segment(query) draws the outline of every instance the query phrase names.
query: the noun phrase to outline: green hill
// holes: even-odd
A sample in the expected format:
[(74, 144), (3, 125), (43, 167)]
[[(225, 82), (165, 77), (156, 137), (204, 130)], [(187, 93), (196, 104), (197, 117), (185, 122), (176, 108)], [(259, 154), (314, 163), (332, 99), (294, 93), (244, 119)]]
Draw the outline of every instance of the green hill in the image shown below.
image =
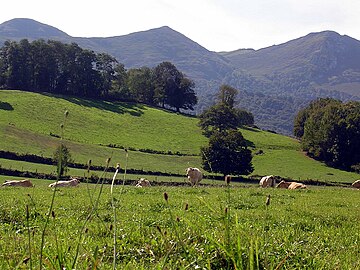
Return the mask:
[[(177, 173), (182, 174), (187, 166), (202, 166), (199, 154), (201, 146), (206, 145), (207, 139), (202, 135), (197, 123), (197, 118), (189, 117), (139, 104), (123, 103), (115, 103), (49, 95), (12, 90), (0, 90), (0, 150), (39, 155), (46, 157), (51, 157), (60, 140), (60, 124), (63, 123), (65, 110), (69, 111), (64, 130), (64, 141), (69, 148), (76, 163), (86, 163), (90, 158), (95, 165), (104, 165), (106, 158), (111, 157), (113, 165), (119, 161), (123, 168), (126, 162), (125, 151), (119, 147), (129, 148), (128, 168)], [(253, 149), (254, 157), (253, 162), (255, 170), (253, 175), (265, 175), (272, 174), (299, 180), (309, 179), (338, 182), (351, 182), (359, 177), (359, 175), (330, 168), (305, 156), (300, 150), (299, 143), (292, 138), (255, 129), (242, 129), (245, 138), (253, 143)], [(166, 153), (176, 153), (182, 155), (154, 154), (137, 151), (143, 149)], [(19, 166), (14, 160), (13, 167)], [(107, 146), (115, 144), (116, 148)]]

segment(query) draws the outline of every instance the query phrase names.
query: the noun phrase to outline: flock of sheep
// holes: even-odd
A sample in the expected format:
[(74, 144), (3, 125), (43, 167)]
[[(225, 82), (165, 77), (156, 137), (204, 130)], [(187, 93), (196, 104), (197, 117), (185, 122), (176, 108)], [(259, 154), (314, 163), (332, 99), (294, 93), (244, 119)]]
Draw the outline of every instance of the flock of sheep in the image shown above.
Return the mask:
[[(262, 177), (259, 183), (260, 187), (264, 188), (268, 187), (272, 187), (289, 189), (293, 190), (294, 189), (307, 189), (307, 186), (301, 183), (293, 182), (287, 182), (282, 180), (280, 183), (276, 184), (276, 177), (272, 175)], [(203, 178), (203, 174), (200, 169), (190, 167), (186, 169), (186, 175), (191, 185), (191, 186), (195, 186), (199, 184), (199, 183)], [(52, 188), (59, 187), (75, 187), (79, 185), (80, 181), (75, 178), (70, 179), (72, 180), (61, 181), (57, 181), (48, 185)], [(23, 180), (6, 180), (1, 186), (14, 186), (29, 187), (33, 187), (33, 185), (29, 179)], [(150, 181), (144, 178), (140, 178), (137, 182), (135, 186), (138, 187), (147, 187), (151, 186)], [(356, 180), (351, 187), (360, 189), (360, 180)]]

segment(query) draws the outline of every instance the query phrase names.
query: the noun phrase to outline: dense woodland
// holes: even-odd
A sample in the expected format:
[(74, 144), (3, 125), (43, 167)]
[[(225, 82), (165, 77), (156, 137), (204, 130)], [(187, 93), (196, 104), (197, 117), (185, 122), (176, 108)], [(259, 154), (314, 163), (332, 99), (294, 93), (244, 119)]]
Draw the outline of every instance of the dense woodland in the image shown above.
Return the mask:
[(335, 99), (327, 98), (315, 100), (311, 104), (299, 112), (296, 117), (294, 127), (294, 135), (301, 139), (302, 148), (312, 157), (323, 161), (332, 166), (349, 170), (360, 172), (360, 102), (353, 101), (345, 103)]
[(18, 42), (8, 40), (0, 50), (0, 89), (16, 89), (37, 92), (44, 92), (84, 97), (141, 102), (151, 105), (164, 107), (178, 111), (181, 109), (192, 110), (198, 101), (194, 90), (194, 82), (189, 79), (170, 62), (163, 62), (153, 68), (144, 67), (126, 70), (123, 64), (119, 63), (115, 58), (105, 53), (98, 53), (79, 47), (76, 43), (66, 44), (56, 41), (37, 40), (30, 42), (26, 38)]

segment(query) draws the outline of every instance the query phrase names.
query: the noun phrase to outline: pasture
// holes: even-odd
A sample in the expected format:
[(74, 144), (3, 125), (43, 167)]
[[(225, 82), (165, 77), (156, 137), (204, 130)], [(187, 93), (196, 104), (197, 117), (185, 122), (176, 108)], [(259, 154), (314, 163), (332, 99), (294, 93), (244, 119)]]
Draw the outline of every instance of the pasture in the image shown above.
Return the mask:
[[(231, 183), (227, 185), (222, 181), (204, 179), (199, 187), (192, 188), (186, 183), (185, 167), (201, 167), (199, 149), (208, 142), (197, 126), (197, 119), (137, 104), (104, 102), (15, 91), (1, 90), (0, 95), (1, 104), (0, 111), (0, 149), (19, 153), (50, 157), (60, 142), (60, 125), (64, 120), (64, 111), (68, 110), (70, 114), (66, 120), (63, 144), (68, 146), (76, 163), (86, 164), (90, 158), (93, 165), (104, 166), (107, 158), (111, 157), (110, 167), (120, 163), (122, 167), (179, 174), (181, 177), (144, 176), (154, 184), (148, 188), (137, 188), (133, 185), (122, 185), (122, 180), (137, 180), (144, 175), (118, 175), (115, 187), (101, 183), (104, 178), (112, 178), (111, 174), (98, 171), (90, 171), (100, 179), (98, 184), (81, 183), (80, 187), (52, 189), (47, 186), (52, 182), (46, 180), (32, 179), (35, 188), (0, 187), (0, 269), (207, 269), (359, 269), (360, 219), (360, 191), (350, 188), (310, 186), (307, 190), (260, 189), (257, 184)], [(243, 136), (248, 140), (253, 154), (254, 176), (273, 174), (299, 181), (314, 180), (348, 184), (359, 178), (357, 174), (330, 168), (305, 156), (300, 150), (299, 142), (291, 138), (256, 129), (242, 129)], [(56, 174), (56, 166), (14, 160), (0, 159), (1, 168)], [(137, 150), (144, 149), (185, 154), (175, 155), (145, 153)], [(85, 170), (70, 168), (69, 176), (88, 176)], [(106, 147), (110, 144), (130, 148), (127, 158), (124, 149)], [(0, 175), (1, 183), (10, 177)], [(270, 206), (264, 203), (270, 194)]]
[[(97, 185), (82, 183), (76, 188), (62, 188), (55, 191), (47, 187), (50, 181), (34, 179), (35, 188), (0, 188), (0, 269), (40, 269), (40, 253), (42, 253), (42, 269), (114, 269), (166, 269), (360, 269), (359, 251), (360, 235), (360, 191), (351, 188), (314, 187), (304, 190), (261, 189), (256, 186), (234, 185), (215, 187), (202, 186), (194, 188), (187, 187), (163, 186), (144, 188), (116, 185), (112, 193), (109, 185)], [(45, 230), (51, 199), (55, 193), (54, 204)], [(267, 195), (271, 195), (270, 205), (266, 206), (265, 202)], [(41, 251), (42, 236), (44, 236), (44, 245)]]
[[(104, 166), (107, 158), (112, 157), (112, 166), (119, 162), (124, 169), (125, 163), (125, 154), (124, 149), (105, 147), (110, 144), (135, 149), (146, 149), (173, 153), (180, 152), (184, 156), (146, 153), (138, 151), (129, 151), (129, 157), (127, 163), (128, 168), (149, 171), (157, 171), (169, 173), (182, 174), (187, 167), (201, 167), (201, 160), (199, 154), (201, 146), (206, 145), (207, 139), (203, 136), (195, 118), (172, 113), (143, 105), (127, 103), (115, 103), (49, 95), (12, 90), (1, 90), (0, 95), (1, 104), (0, 111), (0, 149), (23, 154), (33, 154), (50, 158), (59, 144), (59, 138), (55, 137), (60, 135), (60, 125), (64, 120), (64, 111), (69, 110), (69, 116), (65, 123), (64, 142), (70, 150), (75, 162), (85, 164), (91, 159), (93, 165)], [(250, 148), (254, 154), (253, 161), (254, 169), (253, 176), (261, 176), (271, 174), (293, 179), (297, 181), (316, 180), (349, 184), (359, 178), (358, 174), (343, 171), (327, 167), (322, 163), (309, 158), (300, 151), (299, 142), (289, 137), (256, 129), (240, 129), (244, 136), (249, 142)], [(39, 172), (53, 170), (49, 167), (44, 167), (30, 163), (24, 164), (13, 161), (0, 160), (0, 166), (7, 168), (11, 167), (18, 169), (29, 167)], [(74, 176), (83, 176), (83, 172), (72, 169), (70, 173)], [(262, 154), (256, 155), (260, 150)]]

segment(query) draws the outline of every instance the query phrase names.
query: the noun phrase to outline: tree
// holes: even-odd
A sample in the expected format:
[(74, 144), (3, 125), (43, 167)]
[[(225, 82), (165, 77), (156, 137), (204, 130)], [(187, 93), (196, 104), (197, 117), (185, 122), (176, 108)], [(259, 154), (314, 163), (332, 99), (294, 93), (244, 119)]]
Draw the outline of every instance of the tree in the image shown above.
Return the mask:
[(199, 115), (199, 125), (202, 129), (205, 136), (209, 137), (215, 132), (222, 132), (228, 129), (235, 129), (239, 127), (239, 120), (235, 110), (225, 104), (221, 103), (212, 106)]
[(122, 64), (118, 64), (115, 66), (114, 73), (114, 78), (112, 82), (112, 86), (109, 95), (114, 97), (118, 99), (127, 100), (131, 100), (132, 98), (131, 93), (129, 93), (127, 82), (127, 73), (124, 65)]
[(304, 129), (305, 123), (312, 113), (319, 111), (323, 108), (330, 104), (338, 104), (342, 103), (338, 100), (330, 98), (321, 98), (311, 102), (307, 107), (299, 111), (295, 117), (294, 123), (294, 127), (293, 131), (294, 135), (298, 138), (301, 138), (304, 134)]
[(237, 90), (227, 85), (224, 85), (220, 87), (218, 94), (218, 103), (205, 110), (199, 115), (199, 125), (203, 130), (203, 134), (209, 138), (213, 132), (217, 131), (221, 132), (228, 129), (236, 129), (244, 125), (250, 125), (254, 123), (254, 119), (253, 115), (249, 112), (234, 107), (235, 101), (236, 96), (238, 92)]
[(60, 178), (65, 175), (68, 171), (68, 167), (69, 163), (73, 162), (73, 159), (71, 158), (71, 154), (68, 148), (62, 142), (56, 149), (53, 155), (53, 159), (56, 164), (57, 164), (58, 175)]
[(216, 173), (220, 173), (224, 175), (230, 174), (241, 175), (247, 175), (253, 172), (252, 159), (251, 151), (247, 147), (246, 141), (240, 132), (233, 129), (223, 131), (217, 131), (212, 134), (209, 140), (209, 146), (201, 148), (202, 162), (203, 168), (207, 171)]
[(154, 88), (155, 90), (153, 70), (147, 67), (141, 67), (143, 68), (130, 69), (127, 73), (127, 83), (129, 91), (131, 96), (135, 98), (136, 101), (152, 105), (154, 104)]
[(194, 87), (194, 82), (189, 79), (175, 67), (176, 66), (169, 62), (163, 62), (154, 68), (154, 80), (155, 84), (154, 97), (154, 101), (164, 107), (167, 105), (176, 109), (177, 113), (182, 109), (188, 109), (193, 110), (193, 106), (197, 104), (197, 98), (195, 94)]
[(101, 91), (103, 96), (107, 97), (112, 85), (112, 81), (114, 80), (115, 74), (115, 68), (118, 63), (118, 61), (113, 57), (105, 53), (101, 53), (96, 56), (96, 70), (99, 72), (102, 79), (102, 91)]
[(360, 102), (353, 102), (343, 103), (340, 101), (332, 99), (320, 99), (313, 102), (306, 108), (299, 112), (295, 120), (294, 133), (301, 138), (302, 149), (310, 156), (316, 159), (324, 161), (328, 165), (345, 169), (349, 169), (357, 167), (360, 163), (360, 143), (358, 138), (360, 138)]
[(236, 101), (236, 96), (237, 96), (239, 91), (236, 89), (228, 85), (222, 85), (219, 90), (217, 99), (218, 97), (219, 102), (228, 106), (233, 109)]

